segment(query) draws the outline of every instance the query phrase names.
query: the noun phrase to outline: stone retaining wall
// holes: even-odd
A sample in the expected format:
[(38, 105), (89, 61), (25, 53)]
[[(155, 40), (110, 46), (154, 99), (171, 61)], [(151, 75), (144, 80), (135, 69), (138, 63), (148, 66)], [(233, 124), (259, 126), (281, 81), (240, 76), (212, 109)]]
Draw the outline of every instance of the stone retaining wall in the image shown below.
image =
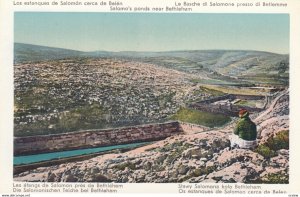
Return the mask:
[(43, 153), (77, 149), (97, 147), (117, 145), (120, 144), (127, 144), (136, 142), (140, 142), (160, 140), (168, 137), (172, 135), (177, 134), (183, 133), (183, 130), (178, 122), (170, 122), (158, 124), (152, 124), (112, 129), (100, 130), (91, 130), (81, 131), (69, 133), (49, 135), (45, 135), (25, 137), (18, 137), (14, 138), (14, 155), (26, 155)]
[(264, 102), (269, 102), (267, 101), (265, 96), (253, 95), (245, 95), (231, 94), (227, 94), (225, 95), (205, 100), (195, 103), (189, 105), (189, 107), (195, 109), (208, 112), (226, 115), (231, 116), (238, 116), (238, 111), (242, 108), (247, 110), (251, 113), (257, 112), (261, 112), (265, 108), (260, 108), (245, 106), (227, 105), (213, 105), (212, 103), (223, 100), (232, 100), (236, 99), (247, 100), (261, 100), (265, 99), (266, 101)]
[(211, 130), (211, 128), (201, 125), (194, 124), (190, 123), (184, 122), (179, 121), (180, 124), (185, 134), (192, 134), (196, 133), (205, 132)]
[(212, 105), (202, 104), (196, 103), (198, 104), (193, 104), (189, 106), (190, 108), (203, 111), (212, 113), (221, 114), (229, 116), (236, 117), (238, 116), (238, 113), (241, 108), (245, 109), (251, 113), (260, 112), (264, 110), (263, 108), (256, 108), (244, 106), (243, 107), (232, 105), (230, 108), (230, 106)]
[(208, 99), (198, 102), (196, 103), (203, 104), (209, 104), (213, 103), (217, 101), (229, 99), (230, 100), (238, 99), (245, 100), (262, 100), (266, 98), (265, 96), (259, 95), (249, 95), (233, 94), (227, 94), (225, 95), (224, 95)]

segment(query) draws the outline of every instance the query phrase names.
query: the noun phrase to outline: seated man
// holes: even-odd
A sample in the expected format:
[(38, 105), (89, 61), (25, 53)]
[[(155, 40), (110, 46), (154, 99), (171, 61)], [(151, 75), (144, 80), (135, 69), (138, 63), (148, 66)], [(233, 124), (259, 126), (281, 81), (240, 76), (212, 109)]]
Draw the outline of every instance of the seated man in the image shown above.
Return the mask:
[(253, 123), (249, 117), (249, 113), (247, 110), (243, 109), (239, 111), (239, 115), (240, 119), (234, 131), (234, 135), (232, 135), (230, 140), (231, 142), (231, 147), (237, 147), (247, 149), (252, 149), (256, 147), (257, 145), (256, 136), (257, 138), (257, 131), (255, 123)]

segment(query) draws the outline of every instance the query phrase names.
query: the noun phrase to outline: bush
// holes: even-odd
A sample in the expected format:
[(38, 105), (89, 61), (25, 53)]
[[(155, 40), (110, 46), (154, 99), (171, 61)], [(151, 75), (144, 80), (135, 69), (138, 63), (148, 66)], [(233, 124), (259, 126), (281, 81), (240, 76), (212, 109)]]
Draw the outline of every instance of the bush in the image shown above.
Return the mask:
[(288, 184), (289, 182), (289, 175), (280, 173), (279, 174), (271, 173), (273, 174), (268, 174), (262, 178), (252, 183), (261, 184), (261, 183), (268, 184)]
[(286, 131), (280, 131), (275, 137), (271, 138), (270, 137), (267, 141), (267, 146), (271, 148), (272, 150), (276, 151), (282, 149), (289, 149), (289, 132), (288, 130)]
[(167, 155), (169, 156), (166, 158), (167, 163), (170, 163), (168, 164), (172, 163), (181, 156), (180, 153), (176, 152), (173, 152)]
[(126, 170), (124, 169), (127, 167), (132, 170), (135, 170), (136, 168), (135, 164), (134, 164), (130, 162), (125, 162), (127, 163), (123, 163), (116, 166), (114, 167), (117, 169), (120, 171)]
[(263, 183), (278, 184), (288, 184), (289, 182), (289, 177), (288, 175), (280, 174), (268, 174), (265, 178), (267, 179), (263, 181), (265, 182)]
[(264, 145), (260, 145), (255, 149), (255, 153), (256, 152), (260, 154), (266, 158), (268, 159), (277, 155), (275, 151), (270, 149), (269, 147), (263, 144)]
[(276, 152), (277, 151), (281, 149), (289, 149), (289, 132), (288, 130), (284, 130), (277, 133), (277, 135), (273, 137), (270, 137), (265, 144), (259, 145), (255, 150), (255, 151), (263, 156), (268, 159), (277, 155)]
[(203, 175), (207, 175), (215, 171), (216, 170), (216, 166), (210, 166), (208, 167), (202, 167), (195, 169), (188, 175), (182, 178), (179, 182), (183, 182), (189, 179), (194, 177), (198, 177)]

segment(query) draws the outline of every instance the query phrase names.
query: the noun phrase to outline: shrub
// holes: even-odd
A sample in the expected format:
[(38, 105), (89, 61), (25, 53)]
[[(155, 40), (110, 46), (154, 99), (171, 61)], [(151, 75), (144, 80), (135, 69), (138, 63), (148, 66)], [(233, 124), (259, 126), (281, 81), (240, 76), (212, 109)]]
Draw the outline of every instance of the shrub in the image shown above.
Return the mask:
[(180, 153), (177, 152), (173, 152), (169, 154), (166, 160), (167, 160), (167, 164), (168, 162), (169, 164), (174, 162), (174, 161), (180, 157)]
[(191, 177), (197, 177), (203, 175), (203, 171), (199, 168), (197, 169), (196, 169), (191, 173)]
[(288, 184), (289, 182), (289, 176), (288, 174), (278, 173), (270, 173), (272, 174), (268, 174), (263, 177), (251, 182), (248, 183), (261, 184)]
[(259, 145), (255, 150), (255, 151), (263, 156), (268, 159), (277, 155), (276, 152), (277, 151), (281, 149), (289, 149), (289, 132), (288, 130), (284, 130), (277, 133), (277, 135), (273, 137), (270, 137), (265, 144)]
[(267, 141), (267, 146), (271, 148), (272, 150), (276, 151), (282, 149), (289, 149), (289, 132), (288, 130), (286, 131), (281, 131), (274, 137), (273, 138), (269, 138)]
[(136, 168), (135, 164), (134, 164), (130, 162), (125, 162), (127, 163), (123, 163), (116, 166), (114, 167), (121, 171), (125, 170), (126, 166), (127, 167), (132, 170), (135, 170)]
[(193, 177), (198, 177), (203, 175), (207, 175), (215, 171), (216, 169), (216, 167), (214, 166), (210, 166), (208, 167), (202, 167), (195, 169), (188, 175), (182, 178), (179, 182), (183, 182)]
[(255, 153), (256, 152), (260, 154), (266, 158), (268, 159), (272, 157), (276, 156), (276, 152), (275, 151), (270, 149), (268, 146), (263, 144), (264, 145), (260, 145), (255, 149)]
[(274, 174), (270, 174), (266, 175), (264, 180), (263, 181), (264, 183), (277, 184), (288, 184), (289, 182), (289, 176), (287, 175), (282, 174), (278, 174), (272, 173)]

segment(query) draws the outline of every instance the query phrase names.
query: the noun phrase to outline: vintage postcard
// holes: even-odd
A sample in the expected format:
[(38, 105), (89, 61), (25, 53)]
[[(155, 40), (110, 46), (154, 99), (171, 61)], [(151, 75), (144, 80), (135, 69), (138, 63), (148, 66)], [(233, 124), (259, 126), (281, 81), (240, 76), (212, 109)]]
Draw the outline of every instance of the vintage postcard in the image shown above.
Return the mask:
[[(5, 90), (10, 101), (9, 113), (0, 112), (8, 115), (1, 137), (4, 147), (4, 138), (8, 141), (10, 162), (5, 164), (1, 157), (1, 181), (7, 177), (3, 170), (9, 165), (8, 188), (2, 190), (4, 194), (67, 193), (86, 193), (161, 192), (209, 195), (254, 194), (264, 195), (279, 194), (298, 194), (295, 175), (300, 173), (294, 164), (299, 163), (296, 151), (297, 126), (293, 101), (290, 96), (296, 95), (295, 79), (296, 53), (300, 51), (294, 44), (298, 26), (294, 24), (297, 16), (292, 8), (300, 5), (291, 1), (269, 2), (212, 1), (143, 3), (120, 1), (13, 1), (9, 6), (11, 34), (7, 42), (10, 47), (4, 71), (9, 79), (9, 86)], [(249, 12), (237, 12), (231, 10), (247, 8)]]

